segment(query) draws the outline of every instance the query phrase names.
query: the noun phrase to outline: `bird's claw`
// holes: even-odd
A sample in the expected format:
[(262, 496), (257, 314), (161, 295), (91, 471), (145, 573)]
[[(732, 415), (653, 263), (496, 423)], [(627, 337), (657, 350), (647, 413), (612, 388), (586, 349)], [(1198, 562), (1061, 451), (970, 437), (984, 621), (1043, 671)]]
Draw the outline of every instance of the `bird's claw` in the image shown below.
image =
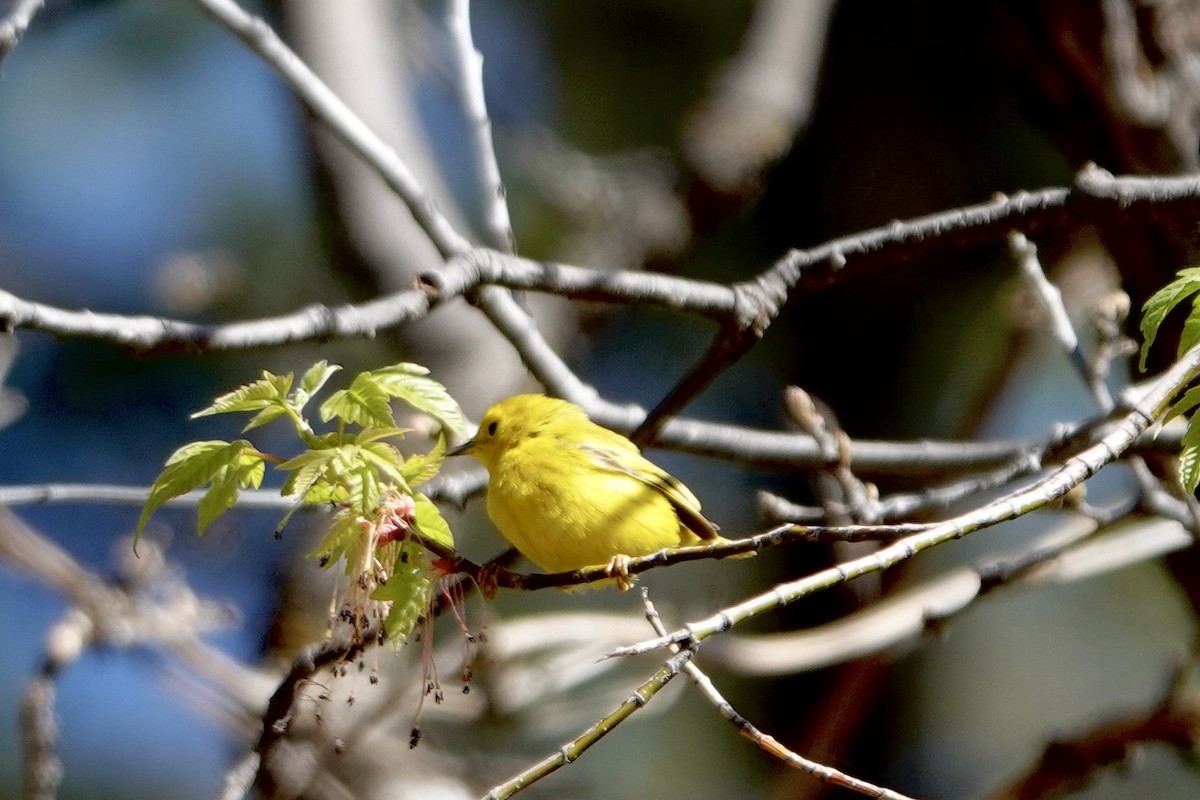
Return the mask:
[(605, 574), (614, 579), (618, 588), (622, 591), (628, 590), (636, 581), (636, 576), (629, 575), (629, 565), (633, 559), (626, 555), (618, 554), (609, 561), (605, 568)]

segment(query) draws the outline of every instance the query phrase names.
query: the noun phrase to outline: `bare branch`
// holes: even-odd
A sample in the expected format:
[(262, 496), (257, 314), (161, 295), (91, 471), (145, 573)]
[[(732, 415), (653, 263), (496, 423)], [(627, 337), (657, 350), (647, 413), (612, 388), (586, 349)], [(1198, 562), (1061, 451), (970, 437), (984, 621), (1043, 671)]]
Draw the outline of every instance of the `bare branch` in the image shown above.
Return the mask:
[[(277, 788), (271, 769), (273, 750), (287, 735), (296, 696), (301, 686), (311, 680), (318, 671), (329, 665), (351, 660), (361, 652), (368, 642), (373, 642), (382, 635), (382, 631), (369, 631), (360, 637), (341, 636), (309, 647), (295, 660), (288, 673), (271, 696), (262, 717), (262, 725), (258, 740), (253, 751), (257, 756), (257, 769), (253, 783), (266, 796), (274, 796)], [(247, 762), (253, 761), (253, 756)]]
[(840, 564), (794, 581), (782, 584), (705, 619), (688, 625), (670, 636), (614, 651), (613, 655), (631, 655), (675, 643), (698, 641), (728, 630), (740, 621), (751, 618), (821, 590), (843, 583), (860, 576), (884, 570), (929, 548), (1017, 517), (1056, 501), (1118, 457), (1162, 414), (1171, 399), (1200, 373), (1200, 346), (1195, 346), (1165, 372), (1135, 406), (1121, 416), (1113, 429), (1096, 444), (1069, 459), (1058, 469), (1029, 486), (962, 515), (936, 525), (928, 531), (903, 538), (871, 555)]
[(488, 114), (483, 87), (483, 58), (475, 46), (471, 32), (469, 0), (450, 0), (447, 6), (447, 28), (451, 34), (450, 39), (456, 59), (457, 75), (456, 85), (462, 105), (471, 125), (476, 165), (481, 174), (480, 189), (484, 206), (488, 238), (493, 248), (508, 253), (516, 253), (515, 241), (506, 199), (506, 194), (493, 146), (491, 121)]
[(869, 274), (881, 267), (934, 254), (1003, 240), (1014, 227), (1030, 233), (1063, 229), (1084, 222), (1133, 222), (1165, 217), (1179, 218), (1200, 213), (1200, 178), (1193, 176), (1174, 178), (1116, 177), (1092, 164), (1079, 171), (1073, 186), (997, 197), (990, 203), (965, 207), (892, 224), (831, 241), (810, 250), (793, 250), (753, 280), (733, 285), (737, 300), (734, 318), (692, 368), (640, 424), (639, 440), (650, 441), (665, 419), (680, 411), (724, 371), (749, 352), (788, 305), (833, 283)]
[(19, 42), (36, 14), (44, 4), (44, 0), (14, 0), (8, 14), (0, 20), (0, 67), (9, 53)]
[(248, 795), (253, 786), (253, 781), (259, 765), (259, 759), (256, 751), (246, 755), (226, 773), (220, 792), (217, 796), (217, 800), (241, 800)]
[[(803, 771), (828, 784), (845, 788), (858, 793), (885, 800), (912, 800), (906, 796), (886, 788), (875, 785), (804, 757), (790, 750), (773, 737), (761, 731), (742, 715), (724, 698), (708, 676), (692, 662), (688, 661), (681, 666), (683, 670), (692, 680), (694, 684), (724, 718), (730, 722), (741, 735), (745, 736), (766, 752), (780, 759), (790, 766)], [(650, 600), (648, 592), (643, 588), (642, 596), (647, 619), (656, 633), (664, 637), (667, 632), (656, 609)], [(679, 653), (679, 645), (671, 645), (673, 653)]]
[(451, 224), (394, 149), (383, 141), (345, 105), (277, 35), (265, 21), (247, 12), (232, 0), (194, 0), (202, 9), (232, 32), (284, 77), (300, 99), (367, 163), (371, 165), (406, 204), (416, 220), (445, 258), (470, 250), (470, 243)]
[(610, 713), (555, 752), (505, 782), (494, 787), (484, 796), (483, 800), (505, 800), (577, 759), (592, 746), (652, 700), (679, 672), (683, 665), (691, 659), (694, 651), (683, 649), (674, 655), (657, 671), (631, 693), (629, 697)]
[(1096, 537), (1099, 521), (1075, 516), (1010, 556), (988, 560), (977, 565), (949, 571), (883, 599), (832, 622), (800, 630), (766, 634), (732, 634), (711, 640), (704, 648), (705, 660), (742, 674), (756, 676), (780, 676), (822, 669), (853, 660), (900, 649), (931, 632), (938, 632), (957, 615), (997, 590), (1054, 583), (1062, 584), (1094, 578), (1192, 546), (1193, 538), (1176, 520), (1153, 519)]
[(1144, 126), (1164, 126), (1171, 113), (1172, 94), (1169, 82), (1147, 69), (1140, 48), (1138, 27), (1130, 0), (1104, 0), (1101, 4), (1104, 20), (1104, 34), (1101, 39), (1104, 50), (1106, 63), (1111, 73), (1110, 90), (1114, 97), (1114, 107), (1125, 114), (1131, 121)]
[(1047, 318), (1047, 329), (1067, 354), (1076, 370), (1085, 381), (1100, 410), (1105, 413), (1111, 410), (1113, 405), (1112, 399), (1103, 383), (1097, 380), (1082, 351), (1080, 343), (1063, 302), (1061, 292), (1047, 278), (1042, 268), (1036, 246), (1021, 233), (1014, 231), (1008, 237), (1009, 247), (1021, 270), (1021, 275), (1032, 291)]

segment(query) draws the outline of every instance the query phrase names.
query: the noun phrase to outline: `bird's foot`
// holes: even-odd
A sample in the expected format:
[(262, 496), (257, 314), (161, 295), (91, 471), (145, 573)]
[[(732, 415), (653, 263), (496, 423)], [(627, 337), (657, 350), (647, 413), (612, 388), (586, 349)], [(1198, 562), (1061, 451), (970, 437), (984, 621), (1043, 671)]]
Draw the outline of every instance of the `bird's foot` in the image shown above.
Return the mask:
[(618, 554), (609, 561), (605, 568), (605, 574), (614, 579), (618, 588), (622, 591), (628, 590), (636, 581), (636, 576), (631, 576), (628, 571), (629, 565), (633, 559), (628, 555)]

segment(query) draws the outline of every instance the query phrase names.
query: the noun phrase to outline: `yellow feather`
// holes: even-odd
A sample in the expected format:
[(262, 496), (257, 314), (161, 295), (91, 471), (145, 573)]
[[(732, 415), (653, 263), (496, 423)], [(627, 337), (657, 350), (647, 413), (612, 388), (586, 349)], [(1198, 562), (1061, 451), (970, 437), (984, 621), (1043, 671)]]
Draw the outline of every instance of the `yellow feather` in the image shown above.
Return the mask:
[(682, 483), (642, 456), (631, 440), (591, 422), (581, 408), (568, 402), (539, 395), (518, 395), (499, 402), (487, 411), (474, 438), (451, 453), (471, 453), (487, 468), (490, 477), (487, 495), (487, 513), (502, 535), (531, 561), (549, 573), (609, 564), (615, 557), (648, 555), (660, 550), (718, 539), (715, 526), (702, 516), (698, 499)]

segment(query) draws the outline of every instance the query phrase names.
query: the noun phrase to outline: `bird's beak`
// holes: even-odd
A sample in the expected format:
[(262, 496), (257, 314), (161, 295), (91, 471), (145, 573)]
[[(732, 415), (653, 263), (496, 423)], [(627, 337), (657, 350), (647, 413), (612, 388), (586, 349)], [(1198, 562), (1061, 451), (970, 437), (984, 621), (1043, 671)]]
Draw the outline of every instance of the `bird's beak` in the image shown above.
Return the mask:
[(446, 451), (446, 456), (448, 457), (460, 455), (468, 453), (475, 444), (475, 440), (469, 440)]

